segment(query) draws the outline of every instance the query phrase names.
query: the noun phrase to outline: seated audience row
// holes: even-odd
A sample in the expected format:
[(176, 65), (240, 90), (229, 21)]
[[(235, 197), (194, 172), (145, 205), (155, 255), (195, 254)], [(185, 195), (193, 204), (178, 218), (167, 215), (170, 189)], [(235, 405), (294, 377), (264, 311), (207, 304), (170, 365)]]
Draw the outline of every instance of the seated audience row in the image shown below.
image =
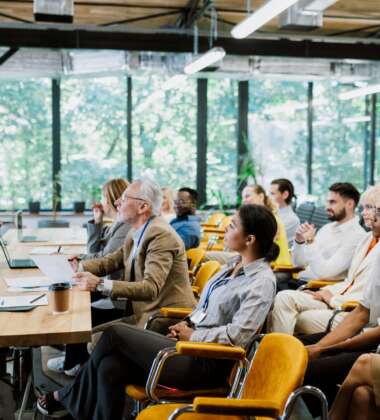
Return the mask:
[[(110, 327), (105, 331), (90, 357), (71, 384), (56, 392), (48, 394), (38, 399), (39, 410), (46, 415), (64, 413), (63, 406), (75, 419), (121, 419), (124, 407), (124, 388), (127, 383), (145, 384), (153, 360), (160, 349), (174, 346), (176, 340), (224, 343), (248, 348), (255, 334), (262, 326), (273, 302), (276, 287), (274, 275), (268, 263), (278, 256), (278, 246), (273, 242), (277, 229), (277, 223), (271, 212), (261, 206), (243, 205), (236, 214), (226, 232), (225, 240), (229, 248), (237, 252), (238, 256), (211, 280), (201, 296), (197, 306), (190, 316), (183, 321), (171, 327), (167, 337), (122, 323)], [(161, 264), (169, 268), (169, 254), (173, 255), (172, 250), (167, 250), (168, 242), (150, 247), (152, 233), (156, 237), (168, 231), (154, 212), (155, 196), (148, 194), (148, 188), (157, 192), (152, 185), (138, 181), (131, 184), (123, 195), (124, 200), (145, 215), (138, 224), (131, 207), (128, 219), (132, 226), (139, 229), (137, 253), (132, 253), (136, 259), (136, 275), (140, 265), (145, 265), (145, 280), (137, 278), (134, 284), (129, 282), (103, 282), (104, 290), (110, 290), (112, 294), (128, 296), (133, 289), (140, 290), (139, 298), (147, 296), (139, 286), (144, 283), (149, 293), (154, 283), (157, 287), (158, 298), (167, 296), (163, 290), (176, 280), (174, 276), (164, 286), (159, 280)], [(230, 362), (186, 357), (171, 358), (161, 378), (162, 385), (184, 389), (201, 389), (226, 383), (231, 366)], [(106, 274), (113, 269), (119, 269), (123, 260), (119, 252), (108, 257), (84, 263), (84, 269), (93, 268), (96, 274)], [(93, 291), (103, 281), (89, 273), (77, 273), (75, 277), (83, 289)], [(150, 312), (152, 305), (134, 302), (135, 315), (143, 317)], [(154, 257), (149, 254), (164, 248), (161, 261), (153, 262), (157, 271), (154, 276), (148, 263)], [(129, 250), (130, 243), (128, 237), (123, 249), (124, 256)], [(143, 200), (147, 207), (144, 212), (143, 204), (136, 200)], [(178, 297), (172, 296), (177, 305)], [(129, 272), (126, 264), (125, 274)], [(185, 307), (187, 302), (180, 302)], [(151, 212), (146, 211), (152, 207)]]

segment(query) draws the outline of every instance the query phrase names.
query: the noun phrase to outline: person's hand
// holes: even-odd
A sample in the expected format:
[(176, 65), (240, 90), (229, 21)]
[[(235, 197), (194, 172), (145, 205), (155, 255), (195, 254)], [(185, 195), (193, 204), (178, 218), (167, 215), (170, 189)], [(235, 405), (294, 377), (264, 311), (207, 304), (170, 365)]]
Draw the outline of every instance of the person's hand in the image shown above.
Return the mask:
[(330, 301), (333, 296), (334, 295), (330, 292), (326, 290), (314, 291), (308, 290), (304, 290), (305, 293), (312, 295), (314, 299), (325, 303), (328, 305), (330, 305)]
[(314, 345), (310, 345), (306, 346), (306, 350), (307, 350), (309, 356), (309, 360), (314, 360), (319, 358), (322, 352), (322, 348), (317, 344), (312, 344)]
[(68, 255), (68, 260), (74, 272), (77, 272), (79, 268), (79, 264), (80, 256), (78, 255), (70, 255), (69, 257)]
[(92, 292), (96, 291), (96, 286), (101, 283), (101, 279), (98, 277), (89, 272), (78, 272), (73, 275), (73, 279), (79, 287), (80, 289), (84, 291), (88, 291)]
[(101, 204), (95, 204), (93, 208), (93, 215), (95, 224), (99, 224), (102, 223), (104, 214), (104, 212), (103, 208)]
[(169, 327), (169, 332), (168, 337), (171, 338), (178, 340), (185, 341), (189, 341), (190, 338), (194, 330), (188, 326), (188, 325), (185, 321), (181, 321), (181, 322)]
[(298, 227), (296, 231), (295, 240), (300, 243), (308, 242), (312, 242), (314, 239), (316, 231), (316, 229), (314, 225), (307, 222), (305, 222)]

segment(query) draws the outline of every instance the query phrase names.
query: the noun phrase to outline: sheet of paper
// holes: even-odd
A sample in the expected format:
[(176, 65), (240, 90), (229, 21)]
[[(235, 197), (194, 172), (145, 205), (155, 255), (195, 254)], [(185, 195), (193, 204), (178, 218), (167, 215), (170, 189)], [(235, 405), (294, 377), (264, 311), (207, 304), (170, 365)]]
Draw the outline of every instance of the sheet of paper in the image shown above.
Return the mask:
[(31, 301), (35, 299), (40, 295), (22, 295), (20, 296), (0, 296), (0, 308), (3, 307), (10, 307), (33, 306), (43, 306), (48, 305), (48, 300), (47, 295), (45, 295), (39, 299), (34, 302)]
[(39, 247), (33, 248), (29, 254), (32, 255), (36, 255), (34, 254), (41, 255), (49, 255), (53, 254), (58, 253), (58, 251), (59, 247), (55, 246), (53, 247), (45, 246), (47, 247), (41, 246), (43, 247)]
[(67, 258), (67, 255), (56, 254), (54, 255), (33, 255), (32, 258), (38, 267), (42, 272), (44, 274), (51, 279), (53, 283), (62, 282), (71, 282), (74, 272)]
[(51, 283), (52, 285), (53, 281), (47, 277), (44, 277), (40, 276), (38, 277), (16, 277), (18, 278), (5, 277), (4, 279), (8, 287), (21, 288), (48, 287)]
[(17, 293), (30, 293), (31, 291), (36, 292), (48, 292), (49, 288), (48, 286), (43, 286), (39, 287), (35, 287), (31, 288), (32, 287), (27, 288), (17, 287), (8, 287), (7, 290), (8, 292)]

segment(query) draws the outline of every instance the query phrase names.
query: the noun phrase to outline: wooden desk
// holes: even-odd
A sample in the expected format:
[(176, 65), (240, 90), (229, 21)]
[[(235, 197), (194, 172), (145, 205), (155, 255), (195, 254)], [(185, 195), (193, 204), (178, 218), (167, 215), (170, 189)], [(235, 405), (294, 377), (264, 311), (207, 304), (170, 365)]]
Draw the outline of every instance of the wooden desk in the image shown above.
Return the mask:
[[(48, 239), (48, 241), (42, 242), (23, 242), (19, 244), (37, 247), (35, 246), (67, 245), (72, 245), (76, 246), (78, 245), (85, 246), (87, 241), (87, 236), (86, 229), (78, 227), (74, 227), (72, 228), (50, 228), (28, 229), (22, 229), (22, 236), (33, 235), (40, 236)], [(3, 238), (10, 244), (19, 243), (20, 233), (15, 229), (9, 229), (5, 234)]]
[[(0, 347), (15, 346), (36, 346), (58, 344), (85, 342), (90, 341), (91, 335), (91, 325), (90, 296), (89, 292), (83, 292), (74, 288), (71, 293), (70, 310), (67, 314), (57, 315), (53, 315), (50, 311), (49, 306), (41, 306), (36, 308), (29, 312), (0, 312)], [(4, 277), (15, 277), (37, 276), (43, 274), (37, 269), (9, 269), (2, 254), (0, 257), (0, 295), (8, 295), (13, 294), (8, 292)], [(13, 232), (10, 232), (10, 236), (5, 238), (9, 241), (9, 249), (12, 257), (23, 258), (28, 255), (30, 251), (33, 247), (43, 245), (34, 243), (19, 243), (14, 241)], [(67, 229), (46, 229), (49, 231), (63, 231)], [(80, 253), (84, 248), (80, 247), (76, 253)], [(43, 228), (37, 232), (42, 234)], [(33, 292), (37, 295), (42, 292)]]

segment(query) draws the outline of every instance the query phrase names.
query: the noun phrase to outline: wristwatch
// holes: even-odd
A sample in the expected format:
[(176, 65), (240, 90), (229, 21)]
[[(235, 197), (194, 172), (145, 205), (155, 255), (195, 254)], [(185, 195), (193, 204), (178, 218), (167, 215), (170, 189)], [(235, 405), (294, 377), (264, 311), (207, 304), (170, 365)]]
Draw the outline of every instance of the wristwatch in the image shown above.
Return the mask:
[(99, 283), (98, 283), (96, 287), (96, 291), (102, 293), (104, 292), (104, 282), (102, 278)]

